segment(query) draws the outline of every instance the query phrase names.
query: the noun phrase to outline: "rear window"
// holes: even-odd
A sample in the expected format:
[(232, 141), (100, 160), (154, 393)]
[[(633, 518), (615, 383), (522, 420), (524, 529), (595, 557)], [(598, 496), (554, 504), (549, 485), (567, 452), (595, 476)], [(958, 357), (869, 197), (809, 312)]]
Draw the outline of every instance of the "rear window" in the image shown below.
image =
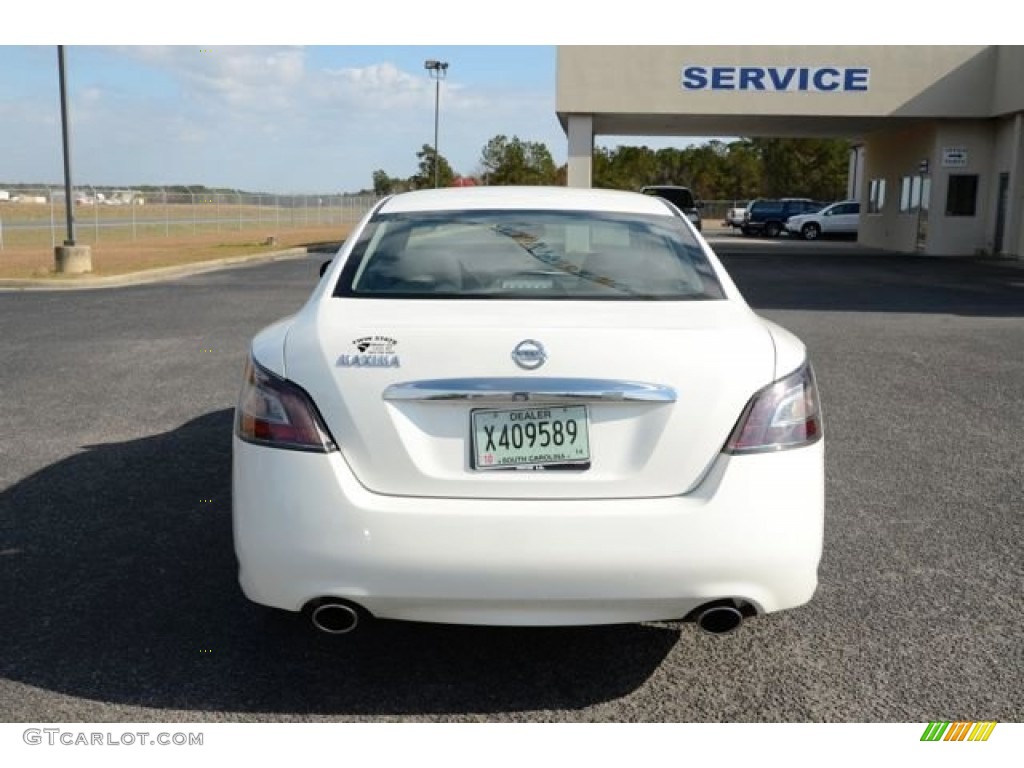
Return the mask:
[(470, 211), (377, 214), (362, 231), (336, 285), (334, 296), (378, 298), (454, 298), (584, 300), (685, 300), (725, 298), (711, 265), (686, 226), (677, 217), (606, 213), (551, 211)]
[(755, 213), (771, 215), (782, 213), (785, 205), (783, 202), (775, 201), (764, 201), (755, 203), (751, 206), (751, 212)]

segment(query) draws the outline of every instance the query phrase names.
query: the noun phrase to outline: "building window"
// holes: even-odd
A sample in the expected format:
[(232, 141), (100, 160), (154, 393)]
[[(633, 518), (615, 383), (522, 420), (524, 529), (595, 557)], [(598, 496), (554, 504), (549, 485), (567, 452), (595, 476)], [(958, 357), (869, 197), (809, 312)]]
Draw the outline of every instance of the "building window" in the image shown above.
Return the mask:
[(870, 180), (869, 189), (868, 213), (879, 213), (884, 209), (886, 181), (884, 178)]
[(978, 180), (978, 175), (950, 175), (949, 180), (946, 205), (946, 216), (975, 216), (976, 211)]
[(916, 213), (920, 210), (928, 211), (928, 199), (930, 195), (930, 177), (917, 175), (919, 176), (905, 176), (901, 178), (900, 213)]
[(912, 212), (911, 203), (912, 177), (904, 176), (901, 180), (901, 188), (899, 209), (900, 213), (908, 213)]

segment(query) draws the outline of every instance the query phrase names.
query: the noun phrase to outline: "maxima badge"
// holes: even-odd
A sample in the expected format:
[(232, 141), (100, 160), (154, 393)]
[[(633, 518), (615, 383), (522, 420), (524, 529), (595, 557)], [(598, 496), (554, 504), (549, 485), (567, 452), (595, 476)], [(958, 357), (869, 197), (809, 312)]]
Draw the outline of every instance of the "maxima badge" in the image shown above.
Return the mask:
[(524, 369), (531, 370), (537, 369), (544, 364), (547, 358), (547, 354), (542, 344), (535, 340), (529, 338), (518, 343), (513, 350), (511, 354), (513, 361), (520, 367)]
[(352, 344), (357, 352), (341, 354), (336, 364), (341, 367), (376, 368), (395, 368), (400, 367), (399, 357), (396, 351), (397, 341), (391, 337), (377, 335), (368, 336), (353, 340)]

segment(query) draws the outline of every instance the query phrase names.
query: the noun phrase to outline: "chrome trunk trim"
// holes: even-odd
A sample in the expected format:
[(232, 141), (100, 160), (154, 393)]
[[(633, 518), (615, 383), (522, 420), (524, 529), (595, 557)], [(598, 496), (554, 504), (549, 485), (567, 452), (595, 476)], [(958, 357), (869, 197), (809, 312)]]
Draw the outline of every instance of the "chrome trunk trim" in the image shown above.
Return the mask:
[(479, 378), (458, 378), (414, 381), (392, 384), (385, 389), (382, 396), (385, 401), (445, 401), (510, 402), (540, 401), (552, 403), (581, 401), (670, 403), (677, 401), (677, 392), (671, 387), (649, 383), (612, 379), (525, 377), (483, 377)]

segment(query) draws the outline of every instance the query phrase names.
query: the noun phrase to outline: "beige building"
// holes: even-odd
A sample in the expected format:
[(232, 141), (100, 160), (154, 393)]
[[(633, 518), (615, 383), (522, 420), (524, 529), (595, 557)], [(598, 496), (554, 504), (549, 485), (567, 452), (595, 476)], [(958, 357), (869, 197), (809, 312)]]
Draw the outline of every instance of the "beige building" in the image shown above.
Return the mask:
[(829, 136), (851, 140), (850, 195), (861, 201), (860, 243), (874, 247), (938, 255), (993, 254), (1024, 257), (1024, 46), (561, 46), (557, 54), (557, 113), (569, 140), (569, 185), (590, 187), (593, 143), (595, 135), (660, 136)]

